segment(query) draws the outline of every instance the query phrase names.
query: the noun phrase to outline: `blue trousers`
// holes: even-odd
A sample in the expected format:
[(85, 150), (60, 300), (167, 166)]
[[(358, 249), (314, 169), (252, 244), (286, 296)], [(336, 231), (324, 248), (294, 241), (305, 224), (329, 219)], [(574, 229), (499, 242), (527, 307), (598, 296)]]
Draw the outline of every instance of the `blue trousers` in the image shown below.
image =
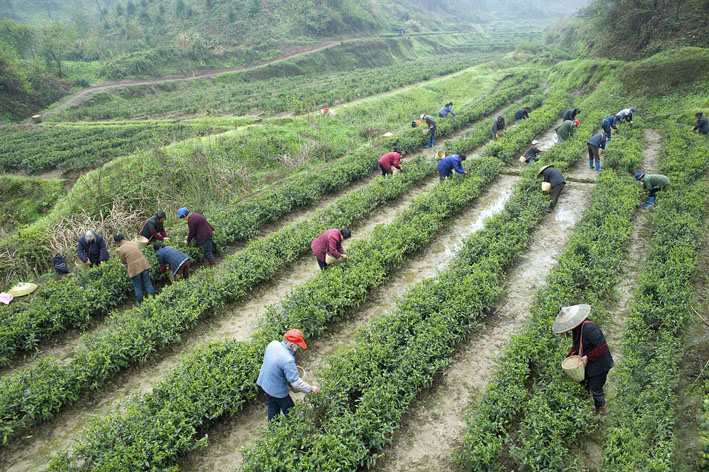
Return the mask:
[(155, 295), (155, 293), (150, 276), (149, 269), (147, 269), (137, 275), (130, 278), (133, 285), (137, 304), (141, 303), (143, 298), (143, 287), (146, 293), (150, 295)]
[(268, 408), (268, 420), (269, 422), (275, 417), (281, 413), (281, 412), (287, 417), (290, 409), (295, 405), (289, 394), (283, 398), (274, 397), (264, 392), (266, 397)]

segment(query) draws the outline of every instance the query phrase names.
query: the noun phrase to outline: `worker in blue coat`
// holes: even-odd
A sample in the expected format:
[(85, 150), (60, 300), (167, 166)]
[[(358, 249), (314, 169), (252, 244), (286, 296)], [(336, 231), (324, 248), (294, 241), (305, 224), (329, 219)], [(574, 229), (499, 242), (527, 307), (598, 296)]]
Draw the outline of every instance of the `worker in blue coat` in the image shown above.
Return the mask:
[(467, 157), (465, 154), (457, 154), (444, 157), (437, 165), (440, 175), (440, 181), (444, 180), (451, 175), (454, 170), (459, 173), (467, 176), (468, 172), (464, 169), (462, 165), (462, 161), (465, 161)]
[(602, 124), (602, 128), (605, 133), (607, 137), (607, 142), (611, 142), (612, 130), (618, 130), (617, 123), (617, 116), (612, 116), (603, 120)]
[(77, 246), (77, 257), (85, 264), (93, 266), (102, 264), (110, 259), (105, 241), (101, 234), (99, 234), (89, 229), (85, 234), (79, 238)]
[(268, 422), (281, 413), (288, 417), (289, 410), (295, 405), (288, 392), (289, 383), (295, 391), (318, 394), (321, 388), (315, 385), (310, 385), (300, 378), (295, 361), (294, 355), (298, 348), (308, 349), (304, 340), (302, 331), (296, 329), (292, 329), (285, 333), (283, 341), (275, 340), (269, 343), (264, 352), (264, 358), (256, 384), (263, 389), (266, 395), (268, 410)]
[(448, 116), (448, 114), (450, 114), (455, 117), (456, 115), (452, 110), (453, 102), (448, 102), (444, 107), (440, 109), (438, 113), (440, 117), (444, 118)]
[(587, 144), (588, 153), (589, 157), (589, 166), (592, 170), (594, 167), (594, 159), (595, 161), (595, 170), (600, 171), (604, 170), (600, 167), (600, 157), (602, 154), (606, 144), (606, 138), (605, 131), (601, 131), (601, 132), (591, 137)]

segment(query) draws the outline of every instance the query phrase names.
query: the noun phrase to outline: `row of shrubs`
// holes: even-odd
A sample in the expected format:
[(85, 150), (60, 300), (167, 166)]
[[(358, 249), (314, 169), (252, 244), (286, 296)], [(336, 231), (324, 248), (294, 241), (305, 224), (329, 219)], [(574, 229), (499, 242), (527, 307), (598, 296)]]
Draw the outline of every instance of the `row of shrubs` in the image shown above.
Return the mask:
[(614, 372), (615, 394), (609, 403), (609, 423), (605, 433), (602, 469), (612, 471), (678, 471), (684, 458), (677, 455), (678, 420), (682, 413), (677, 399), (683, 377), (680, 366), (686, 350), (683, 338), (693, 318), (690, 309), (693, 300), (695, 275), (700, 262), (700, 251), (707, 235), (706, 213), (709, 191), (705, 178), (709, 165), (709, 140), (669, 122), (664, 128), (663, 150), (666, 156), (659, 170), (670, 178), (670, 186), (658, 194), (657, 203), (650, 213), (653, 234), (648, 255), (632, 302), (622, 347), (622, 362)]
[[(263, 349), (272, 339), (279, 338), (287, 327), (298, 326), (310, 337), (326, 329), (329, 323), (361, 303), (372, 289), (384, 283), (389, 273), (401, 265), (405, 256), (423, 247), (445, 222), (447, 217), (465, 207), (498, 172), (502, 163), (496, 158), (482, 158), (468, 162), (471, 178), (453, 180), (437, 186), (429, 193), (418, 198), (392, 224), (376, 228), (366, 241), (356, 242), (349, 251), (350, 257), (346, 264), (328, 270), (295, 291), (278, 308), (270, 306), (265, 315), (264, 328), (255, 335), (251, 343), (227, 341), (206, 346), (184, 360), (183, 365), (173, 371), (153, 389), (153, 393), (136, 399), (123, 414), (113, 414), (95, 423), (83, 436), (71, 454), (61, 454), (52, 465), (58, 470), (69, 469), (85, 462), (94, 465), (97, 470), (129, 470), (137, 468), (146, 460), (146, 468), (163, 467), (174, 462), (176, 458), (203, 443), (205, 439), (199, 439), (202, 430), (214, 419), (224, 414), (238, 412), (256, 393), (255, 382)], [(540, 119), (535, 122), (530, 121), (512, 130), (505, 139), (515, 143), (520, 153), (528, 144), (527, 128), (535, 126), (541, 131), (553, 123), (562, 107), (557, 103), (540, 113)]]
[[(106, 264), (92, 269), (85, 275), (77, 275), (43, 284), (32, 299), (0, 311), (0, 365), (9, 365), (16, 351), (27, 351), (35, 348), (39, 340), (72, 328), (85, 329), (94, 317), (104, 315), (130, 297), (132, 286), (117, 260), (111, 260)], [(339, 190), (371, 173), (378, 166), (377, 158), (394, 144), (401, 150), (413, 151), (426, 142), (420, 130), (410, 130), (400, 137), (381, 145), (366, 145), (331, 165), (326, 172), (313, 172), (261, 193), (258, 197), (226, 207), (224, 211), (207, 217), (216, 230), (214, 238), (218, 248), (235, 242), (247, 240), (257, 235), (260, 227), (279, 218), (294, 209), (314, 204), (325, 195)], [(528, 92), (536, 86), (533, 81), (520, 84), (518, 78), (507, 79), (499, 94), (484, 99), (459, 113), (454, 119), (446, 121), (439, 126), (441, 135), (446, 135), (457, 129), (491, 114), (501, 105)], [(195, 261), (203, 260), (201, 251), (195, 247), (182, 244), (184, 225), (170, 232), (171, 240), (169, 244), (185, 252)], [(149, 247), (145, 252), (153, 267), (153, 275), (157, 274), (157, 261)]]

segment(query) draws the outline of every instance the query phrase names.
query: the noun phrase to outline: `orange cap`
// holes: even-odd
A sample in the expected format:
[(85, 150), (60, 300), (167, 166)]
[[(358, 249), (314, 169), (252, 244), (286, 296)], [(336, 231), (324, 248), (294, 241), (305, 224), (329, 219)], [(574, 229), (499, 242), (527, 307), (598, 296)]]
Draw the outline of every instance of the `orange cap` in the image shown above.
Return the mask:
[(292, 329), (285, 333), (285, 337), (286, 341), (293, 343), (298, 345), (304, 349), (307, 349), (307, 345), (304, 340), (302, 331), (296, 329)]

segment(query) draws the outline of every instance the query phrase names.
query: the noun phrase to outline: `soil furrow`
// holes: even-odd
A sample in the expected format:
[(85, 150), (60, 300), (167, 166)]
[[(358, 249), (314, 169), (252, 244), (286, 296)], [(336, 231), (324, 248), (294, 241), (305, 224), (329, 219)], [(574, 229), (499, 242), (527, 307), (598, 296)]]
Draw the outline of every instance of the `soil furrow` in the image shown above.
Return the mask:
[(402, 427), (396, 432), (392, 444), (377, 462), (376, 470), (389, 471), (408, 471), (455, 470), (455, 466), (450, 461), (451, 453), (458, 445), (465, 428), (464, 413), (466, 409), (488, 382), (496, 367), (495, 360), (509, 340), (525, 321), (535, 293), (544, 283), (547, 275), (555, 264), (555, 259), (563, 250), (573, 229), (589, 202), (592, 189), (588, 186), (570, 186), (562, 193), (557, 207), (551, 215), (545, 216), (535, 231), (528, 250), (510, 273), (502, 303), (487, 321), (485, 327), (473, 333), (469, 339), (459, 345), (452, 356), (450, 365), (439, 374), (431, 388), (421, 393), (411, 406)]
[[(306, 371), (305, 380), (317, 383), (314, 373), (326, 357), (353, 344), (355, 340), (352, 335), (356, 330), (383, 313), (395, 307), (397, 295), (404, 293), (408, 287), (426, 278), (432, 277), (447, 266), (455, 256), (457, 244), (465, 236), (482, 228), (486, 218), (502, 210), (506, 201), (510, 198), (517, 178), (508, 176), (500, 176), (490, 184), (471, 207), (451, 222), (450, 226), (443, 230), (427, 248), (405, 262), (403, 267), (395, 273), (387, 283), (373, 292), (365, 303), (343, 321), (336, 324), (306, 350), (298, 355), (298, 362)], [(189, 471), (208, 470), (232, 470), (241, 463), (242, 458), (238, 449), (256, 438), (267, 425), (264, 401), (260, 398), (245, 410), (244, 414), (221, 422), (210, 431), (209, 446), (187, 456), (181, 463), (181, 469)], [(294, 401), (302, 401), (304, 394), (294, 394)]]

